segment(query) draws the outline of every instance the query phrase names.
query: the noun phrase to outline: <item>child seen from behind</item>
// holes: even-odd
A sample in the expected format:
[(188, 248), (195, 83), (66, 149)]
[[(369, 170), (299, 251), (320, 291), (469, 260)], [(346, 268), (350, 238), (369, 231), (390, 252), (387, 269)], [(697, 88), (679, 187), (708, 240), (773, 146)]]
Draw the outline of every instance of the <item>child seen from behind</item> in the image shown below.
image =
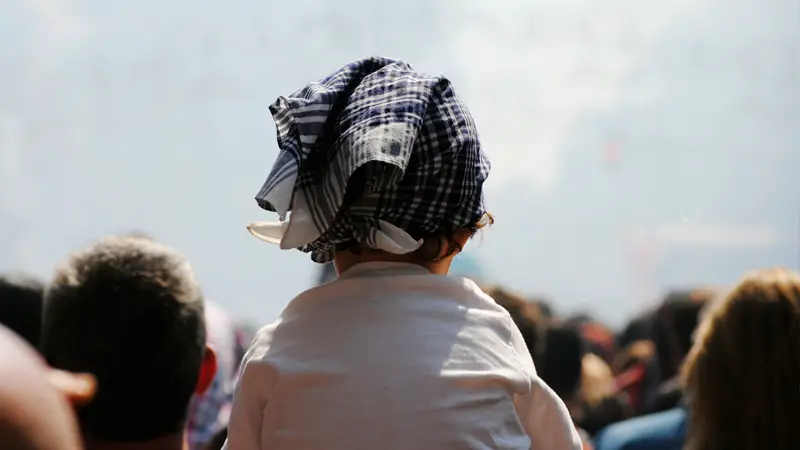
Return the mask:
[(281, 97), (270, 108), (277, 125), (280, 154), (257, 198), (258, 205), (281, 216), (279, 223), (253, 223), (248, 230), (259, 239), (307, 252), (316, 263), (334, 262), (339, 279), (301, 293), (289, 303), (276, 322), (260, 330), (244, 359), (241, 379), (236, 390), (226, 446), (227, 450), (384, 449), (519, 449), (578, 450), (582, 444), (563, 403), (538, 376), (524, 340), (507, 312), (467, 279), (446, 276), (452, 260), (477, 230), (493, 221), (483, 206), (483, 185), (491, 168), (480, 146), (474, 122), (447, 79), (421, 74), (402, 61), (371, 57), (353, 63), (287, 97)]

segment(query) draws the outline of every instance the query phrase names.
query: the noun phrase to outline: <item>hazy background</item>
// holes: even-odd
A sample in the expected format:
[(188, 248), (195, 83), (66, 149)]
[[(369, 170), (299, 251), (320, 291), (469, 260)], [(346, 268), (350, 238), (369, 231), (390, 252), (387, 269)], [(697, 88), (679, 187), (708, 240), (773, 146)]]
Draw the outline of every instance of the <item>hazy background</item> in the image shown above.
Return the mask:
[(314, 282), (319, 268), (300, 252), (282, 252), (251, 237), (244, 228), (250, 221), (269, 219), (253, 200), (277, 153), (269, 103), (352, 60), (374, 54), (401, 58), (428, 72), (448, 74), (474, 114), (493, 167), (486, 200), (498, 223), (468, 249), (467, 256), (479, 262), (488, 278), (529, 294), (547, 294), (561, 311), (587, 309), (614, 324), (653, 301), (665, 288), (700, 283), (725, 284), (755, 266), (800, 265), (800, 23), (796, 0), (538, 0), (272, 1), (140, 0), (126, 3), (97, 0), (0, 0), (0, 250), (0, 270), (23, 270), (46, 276), (64, 255), (109, 232), (142, 230), (179, 248), (191, 258), (208, 294), (239, 317), (262, 322), (273, 319), (290, 298)]

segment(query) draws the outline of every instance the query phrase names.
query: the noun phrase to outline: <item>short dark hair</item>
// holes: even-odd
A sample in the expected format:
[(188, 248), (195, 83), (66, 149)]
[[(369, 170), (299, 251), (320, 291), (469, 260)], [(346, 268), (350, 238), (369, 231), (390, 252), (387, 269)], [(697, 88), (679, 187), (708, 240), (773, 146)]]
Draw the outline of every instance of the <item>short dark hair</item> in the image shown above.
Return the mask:
[(42, 350), (49, 363), (58, 369), (95, 374), (98, 382), (98, 392), (92, 403), (79, 411), (79, 418), (85, 437), (104, 442), (141, 442), (183, 431), (187, 416), (187, 408), (197, 383), (206, 344), (203, 296), (188, 262), (176, 250), (147, 238), (127, 235), (103, 239), (83, 251), (74, 254), (56, 272), (45, 299)]
[(662, 305), (656, 312), (653, 331), (653, 339), (656, 349), (656, 356), (659, 362), (659, 368), (662, 381), (666, 381), (678, 373), (685, 357), (689, 352), (692, 346), (692, 336), (699, 322), (700, 313), (705, 305), (714, 295), (714, 290), (699, 288), (692, 290), (673, 290), (667, 294)]
[(41, 330), (42, 308), (45, 286), (39, 279), (28, 275), (18, 274), (0, 275), (0, 323), (13, 331), (34, 347), (38, 347)]
[(582, 360), (585, 353), (584, 342), (578, 330), (565, 325), (552, 324), (547, 327), (545, 341), (545, 348), (539, 371), (542, 380), (546, 383), (563, 399), (568, 400), (576, 394), (580, 386), (582, 375)]

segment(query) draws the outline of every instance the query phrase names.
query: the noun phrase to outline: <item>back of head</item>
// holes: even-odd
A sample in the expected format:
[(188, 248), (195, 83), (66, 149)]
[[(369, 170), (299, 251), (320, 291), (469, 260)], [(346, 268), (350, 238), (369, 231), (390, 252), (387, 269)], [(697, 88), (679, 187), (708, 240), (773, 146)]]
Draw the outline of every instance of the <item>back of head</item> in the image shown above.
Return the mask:
[(182, 432), (185, 424), (188, 404), (196, 386), (206, 343), (202, 295), (189, 264), (179, 253), (150, 239), (130, 235), (104, 239), (73, 255), (57, 270), (46, 296), (43, 329), (42, 352), (53, 367), (70, 371), (92, 373), (98, 380), (98, 393), (93, 402), (79, 412), (80, 423), (87, 439), (104, 442), (140, 442)]
[(692, 290), (677, 290), (669, 293), (666, 297), (663, 304), (656, 313), (653, 332), (653, 339), (655, 346), (662, 380), (666, 381), (676, 375), (682, 363), (684, 358), (691, 348), (692, 336), (698, 324), (700, 313), (705, 305), (714, 295), (715, 291), (708, 289), (696, 289)]
[(0, 447), (5, 449), (26, 450), (76, 450), (81, 447), (74, 416), (66, 400), (47, 380), (44, 365), (34, 350), (7, 329), (0, 327), (0, 406)]
[(24, 275), (12, 275), (0, 276), (0, 323), (19, 335), (35, 347), (38, 346), (41, 329), (41, 319), (44, 290), (44, 284), (36, 278)]
[(795, 423), (800, 414), (800, 337), (800, 275), (783, 269), (757, 271), (745, 277), (729, 295), (714, 305), (705, 316), (697, 334), (697, 340), (688, 357), (683, 372), (691, 412), (688, 447), (693, 450), (769, 448), (775, 450), (795, 448), (800, 440), (800, 430)]

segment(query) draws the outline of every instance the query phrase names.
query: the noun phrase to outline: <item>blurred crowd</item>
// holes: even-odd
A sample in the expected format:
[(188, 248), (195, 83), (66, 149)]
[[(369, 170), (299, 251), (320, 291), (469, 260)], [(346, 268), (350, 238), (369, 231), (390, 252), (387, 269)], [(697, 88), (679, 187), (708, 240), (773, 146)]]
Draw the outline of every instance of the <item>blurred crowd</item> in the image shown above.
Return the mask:
[[(0, 344), (4, 357), (0, 361), (0, 442), (3, 448), (26, 449), (129, 448), (188, 448), (194, 450), (220, 450), (224, 442), (240, 362), (252, 337), (253, 325), (234, 322), (221, 305), (203, 297), (188, 262), (178, 252), (143, 235), (125, 235), (106, 238), (70, 256), (47, 283), (21, 274), (0, 277)], [(483, 289), (508, 312), (522, 334), (541, 377), (564, 401), (588, 448), (601, 450), (672, 449), (788, 449), (800, 446), (800, 432), (795, 425), (800, 396), (800, 276), (778, 269), (753, 272), (732, 288), (699, 288), (669, 292), (658, 306), (630, 320), (621, 330), (614, 330), (588, 315), (560, 316), (553, 300), (525, 297), (504, 286), (488, 286)]]

